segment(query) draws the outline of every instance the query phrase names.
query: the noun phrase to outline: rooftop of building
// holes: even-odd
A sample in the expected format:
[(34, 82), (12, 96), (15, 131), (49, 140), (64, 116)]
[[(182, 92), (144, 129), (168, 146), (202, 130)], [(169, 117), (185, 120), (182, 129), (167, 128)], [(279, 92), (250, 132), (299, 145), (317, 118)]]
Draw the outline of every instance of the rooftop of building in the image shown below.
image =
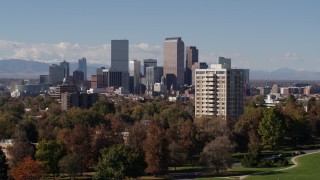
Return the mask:
[(169, 37), (171, 38), (166, 38), (165, 41), (172, 40), (181, 40), (181, 37)]

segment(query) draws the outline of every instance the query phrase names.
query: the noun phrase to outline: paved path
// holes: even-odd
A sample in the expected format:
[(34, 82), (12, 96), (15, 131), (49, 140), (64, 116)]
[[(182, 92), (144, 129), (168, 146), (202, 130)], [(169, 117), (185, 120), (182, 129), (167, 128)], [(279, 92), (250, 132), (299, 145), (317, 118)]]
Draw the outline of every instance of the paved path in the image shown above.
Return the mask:
[(245, 175), (240, 176), (240, 180), (242, 180), (246, 178), (251, 175), (265, 174), (266, 173), (274, 171), (284, 171), (290, 169), (291, 169), (297, 166), (298, 164), (296, 160), (296, 158), (303, 156), (312, 154), (320, 152), (320, 150), (309, 150), (311, 151), (306, 151), (305, 150), (306, 154), (299, 155), (292, 158), (291, 161), (292, 161), (294, 165), (293, 165), (289, 167), (284, 168), (270, 171), (259, 172), (251, 174)]

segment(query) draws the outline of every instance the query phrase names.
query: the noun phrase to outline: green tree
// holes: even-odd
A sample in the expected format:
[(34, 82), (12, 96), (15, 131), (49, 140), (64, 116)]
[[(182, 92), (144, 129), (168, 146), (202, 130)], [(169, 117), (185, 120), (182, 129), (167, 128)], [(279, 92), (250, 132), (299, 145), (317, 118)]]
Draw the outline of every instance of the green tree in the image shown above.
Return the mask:
[(47, 167), (48, 173), (52, 173), (55, 180), (55, 178), (57, 173), (59, 173), (59, 168), (58, 163), (60, 159), (64, 156), (65, 152), (65, 148), (60, 144), (54, 141), (47, 141), (43, 140), (37, 145), (36, 158), (38, 160), (44, 164)]
[(257, 167), (259, 164), (262, 158), (261, 149), (257, 144), (256, 146), (249, 151), (248, 154), (245, 155), (241, 162), (241, 165), (245, 167)]
[(115, 108), (114, 103), (112, 103), (106, 100), (103, 100), (99, 101), (93, 105), (91, 109), (96, 112), (97, 112), (103, 116), (108, 115), (106, 114), (113, 113), (111, 114), (115, 113)]
[(297, 102), (291, 101), (287, 103), (286, 104), (282, 111), (285, 116), (287, 129), (286, 139), (287, 139), (290, 145), (296, 148), (298, 145), (302, 145), (307, 143), (310, 142), (311, 138), (311, 133), (309, 127), (309, 120), (307, 119), (307, 115), (302, 104), (298, 104)]
[(16, 126), (20, 120), (19, 118), (15, 117), (12, 113), (8, 112), (5, 112), (0, 114), (0, 125), (1, 123), (0, 130), (0, 139), (10, 139), (14, 133)]
[(130, 178), (134, 178), (143, 175), (146, 165), (143, 159), (143, 157), (138, 151), (133, 149), (128, 146), (122, 145), (115, 145), (111, 147), (110, 148), (104, 149), (100, 152), (102, 157), (96, 167), (96, 174), (95, 179), (123, 179), (126, 177)]
[(6, 157), (1, 147), (0, 148), (0, 179), (6, 180), (8, 177), (8, 168), (9, 168), (7, 163), (6, 161)]
[(18, 126), (26, 132), (27, 138), (28, 138), (30, 142), (35, 143), (39, 142), (38, 141), (38, 131), (36, 125), (36, 121), (34, 117), (25, 116), (21, 122), (20, 122)]
[(92, 127), (94, 127), (99, 124), (105, 122), (103, 116), (100, 114), (92, 110), (83, 109), (77, 108), (72, 108), (68, 110), (66, 116), (66, 126), (64, 127), (68, 127), (71, 123), (71, 127), (75, 127), (78, 124), (86, 125)]
[(269, 146), (273, 149), (275, 147), (282, 145), (285, 136), (286, 130), (285, 121), (283, 115), (275, 108), (269, 108), (271, 109), (266, 109), (263, 113), (263, 117), (261, 122), (260, 122), (258, 131), (262, 138), (262, 143)]
[[(259, 143), (260, 140), (258, 131), (259, 127), (259, 124), (263, 116), (263, 108), (258, 108), (246, 107), (243, 115), (241, 115), (239, 121), (236, 122), (234, 126), (234, 132), (233, 130), (234, 135), (233, 137), (237, 143), (236, 148), (236, 150), (240, 151), (245, 152), (247, 151), (250, 145)], [(251, 138), (254, 137), (256, 138)]]
[(67, 173), (70, 177), (70, 179), (74, 179), (77, 174), (81, 171), (81, 167), (80, 160), (77, 154), (76, 153), (72, 153), (63, 157), (59, 162), (59, 166), (61, 170), (61, 172), (63, 172)]

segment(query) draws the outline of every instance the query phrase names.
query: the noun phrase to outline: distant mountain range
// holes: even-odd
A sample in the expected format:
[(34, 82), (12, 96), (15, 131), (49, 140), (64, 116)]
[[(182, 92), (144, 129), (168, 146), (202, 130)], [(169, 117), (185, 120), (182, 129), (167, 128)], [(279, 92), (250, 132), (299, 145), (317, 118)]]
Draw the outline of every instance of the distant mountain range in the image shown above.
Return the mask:
[[(18, 79), (39, 78), (39, 74), (49, 74), (49, 67), (51, 64), (28, 60), (14, 59), (10, 59), (8, 60), (0, 60), (0, 78), (14, 78)], [(281, 68), (271, 72), (259, 70), (250, 70), (250, 79), (253, 80), (320, 80), (320, 72), (304, 71), (299, 71), (288, 68)], [(102, 67), (107, 65), (99, 64), (87, 64), (88, 77), (96, 73), (96, 68)], [(77, 69), (77, 62), (70, 62), (70, 73)]]
[[(39, 75), (44, 75), (49, 74), (49, 67), (50, 67), (52, 63), (45, 63), (34, 61), (29, 60), (13, 59), (9, 59), (7, 60), (0, 60), (0, 78), (11, 78), (22, 79), (35, 78), (39, 78)], [(88, 77), (96, 73), (96, 69), (100, 67), (106, 66), (107, 65), (97, 64), (87, 64), (87, 71)], [(72, 75), (72, 72), (78, 68), (78, 66), (77, 62), (69, 62), (70, 64), (70, 75)]]
[(255, 80), (320, 80), (320, 72), (306, 71), (298, 71), (293, 69), (287, 68), (281, 68), (274, 71), (268, 72), (269, 71), (255, 70), (250, 70), (250, 79)]

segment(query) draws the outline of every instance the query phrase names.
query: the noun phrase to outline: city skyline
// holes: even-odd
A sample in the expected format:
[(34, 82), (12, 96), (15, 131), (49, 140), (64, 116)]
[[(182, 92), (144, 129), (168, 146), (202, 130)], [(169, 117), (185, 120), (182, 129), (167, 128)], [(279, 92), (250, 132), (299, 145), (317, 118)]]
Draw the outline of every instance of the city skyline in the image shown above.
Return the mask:
[[(110, 53), (111, 49), (110, 39), (126, 39), (130, 40), (129, 59), (138, 59), (141, 63), (143, 59), (157, 59), (159, 64), (163, 66), (163, 50), (162, 43), (165, 38), (178, 36), (183, 38), (185, 46), (196, 46), (199, 50), (199, 61), (206, 62), (210, 64), (214, 62), (218, 56), (228, 57), (233, 60), (234, 67), (261, 70), (273, 70), (283, 67), (287, 67), (300, 70), (320, 71), (320, 66), (317, 66), (318, 58), (317, 48), (319, 44), (319, 37), (315, 36), (320, 29), (316, 19), (319, 15), (318, 9), (320, 2), (316, 1), (309, 1), (305, 3), (300, 1), (269, 1), (265, 2), (245, 1), (234, 2), (230, 1), (195, 2), (191, 1), (178, 2), (164, 1), (155, 2), (143, 1), (134, 2), (126, 1), (97, 1), (93, 2), (79, 1), (67, 1), (44, 2), (35, 0), (26, 2), (11, 1), (3, 2), (0, 8), (0, 19), (4, 28), (0, 28), (0, 59), (30, 59), (50, 63), (58, 62), (62, 60), (75, 61), (82, 57), (86, 57), (89, 64), (94, 63), (110, 65)], [(117, 13), (121, 9), (121, 14)]]

